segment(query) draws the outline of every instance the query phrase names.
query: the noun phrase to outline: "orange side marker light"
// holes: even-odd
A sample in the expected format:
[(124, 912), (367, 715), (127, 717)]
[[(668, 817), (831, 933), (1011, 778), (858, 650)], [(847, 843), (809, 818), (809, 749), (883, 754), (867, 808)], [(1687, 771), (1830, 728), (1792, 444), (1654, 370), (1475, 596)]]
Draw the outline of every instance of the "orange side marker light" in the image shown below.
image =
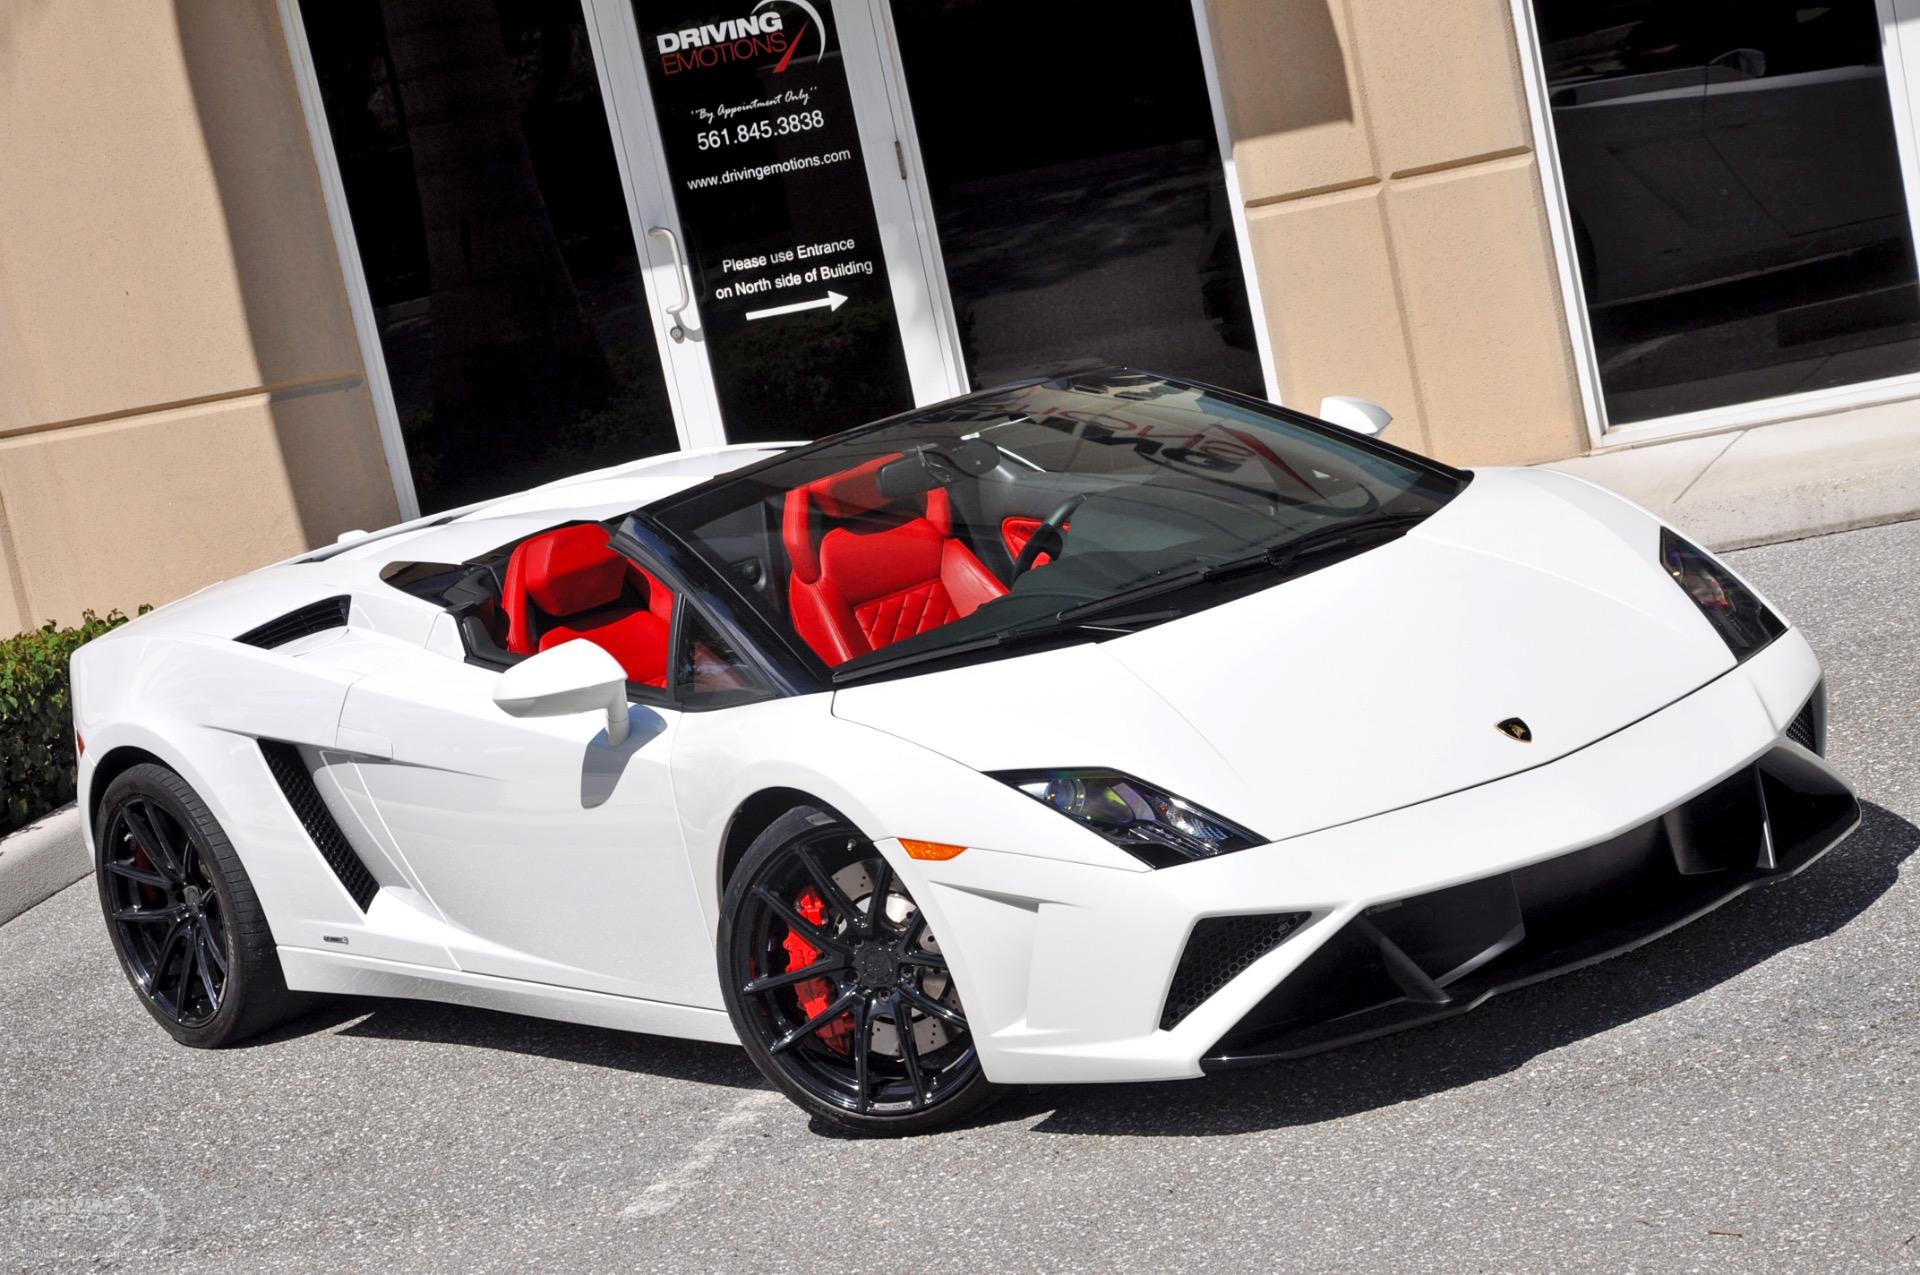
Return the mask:
[(944, 861), (953, 859), (965, 850), (966, 846), (904, 838), (900, 838), (900, 843), (910, 858), (925, 861)]

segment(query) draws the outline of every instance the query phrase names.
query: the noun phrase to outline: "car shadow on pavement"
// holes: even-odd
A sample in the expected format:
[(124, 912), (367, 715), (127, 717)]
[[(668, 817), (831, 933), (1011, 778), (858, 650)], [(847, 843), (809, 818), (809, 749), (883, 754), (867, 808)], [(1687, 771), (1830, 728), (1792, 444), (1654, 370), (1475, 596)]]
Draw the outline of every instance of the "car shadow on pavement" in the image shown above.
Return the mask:
[(474, 1047), (554, 1059), (563, 1062), (744, 1089), (769, 1087), (738, 1046), (605, 1029), (459, 1005), (400, 999), (326, 997), (309, 1012), (273, 1031), (247, 1041), (243, 1049), (328, 1031), (344, 1036)]
[[(1034, 1132), (1131, 1136), (1213, 1136), (1320, 1123), (1482, 1081), (1516, 1070), (1536, 1056), (1684, 1002), (1793, 947), (1833, 934), (1862, 913), (1897, 882), (1900, 865), (1920, 847), (1920, 828), (1884, 807), (1863, 801), (1861, 827), (1850, 839), (1797, 877), (1744, 895), (1672, 935), (1598, 966), (1500, 996), (1460, 1018), (1298, 1060), (1186, 1081), (1150, 1084), (1030, 1087), (1017, 1090), (949, 1131), (1035, 1120)], [(319, 1032), (500, 1050), (584, 1065), (745, 1089), (769, 1087), (739, 1047), (583, 1026), (450, 1004), (394, 999), (327, 997), (303, 1016), (242, 1046), (262, 1046)], [(815, 1133), (835, 1133), (815, 1119)]]
[(1038, 1087), (1009, 1097), (982, 1116), (988, 1124), (1039, 1117), (1035, 1132), (1132, 1136), (1209, 1136), (1314, 1124), (1431, 1095), (1512, 1072), (1539, 1055), (1686, 1001), (1795, 946), (1830, 936), (1862, 913), (1897, 882), (1900, 865), (1920, 846), (1920, 828), (1886, 808), (1863, 801), (1861, 826), (1853, 836), (1797, 877), (1746, 894), (1668, 937), (1596, 966), (1497, 997), (1471, 1013), (1438, 1024), (1292, 1061), (1186, 1081), (1112, 1086)]

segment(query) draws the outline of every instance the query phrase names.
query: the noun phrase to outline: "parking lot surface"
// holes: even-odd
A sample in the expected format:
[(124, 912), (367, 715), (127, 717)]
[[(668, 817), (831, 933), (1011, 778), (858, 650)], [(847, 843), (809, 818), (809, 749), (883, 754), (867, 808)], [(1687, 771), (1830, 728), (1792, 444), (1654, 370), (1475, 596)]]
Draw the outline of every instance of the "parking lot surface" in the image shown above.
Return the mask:
[(0, 928), (0, 1268), (230, 1271), (571, 1269), (941, 1271), (1228, 1268), (1329, 1271), (1920, 1270), (1920, 860), (1920, 522), (1747, 551), (1733, 560), (1808, 633), (1829, 669), (1833, 759), (1859, 786), (1865, 823), (1852, 839), (1797, 879), (1749, 894), (1672, 937), (1600, 966), (1504, 997), (1446, 1024), (1288, 1064), (1179, 1084), (1017, 1090), (970, 1127), (898, 1143), (827, 1137), (763, 1084), (740, 1051), (410, 1002), (340, 1002), (256, 1045), (213, 1054), (179, 1049), (139, 1010), (112, 957), (85, 881)]

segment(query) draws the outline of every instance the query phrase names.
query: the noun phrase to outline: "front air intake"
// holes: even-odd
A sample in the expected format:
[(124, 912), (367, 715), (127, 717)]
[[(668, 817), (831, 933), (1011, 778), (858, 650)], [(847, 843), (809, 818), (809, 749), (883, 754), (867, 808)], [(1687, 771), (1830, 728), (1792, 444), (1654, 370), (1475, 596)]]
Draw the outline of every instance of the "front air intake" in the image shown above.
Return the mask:
[(1817, 685), (1807, 701), (1785, 729), (1787, 737), (1816, 754), (1825, 755), (1825, 694), (1824, 681)]
[(340, 595), (307, 605), (269, 621), (238, 636), (236, 642), (262, 648), (273, 648), (312, 634), (346, 626), (349, 622), (350, 598), (346, 595)]
[(369, 906), (379, 887), (372, 874), (354, 850), (327, 808), (297, 747), (287, 742), (261, 739), (259, 745), (271, 773), (321, 856), (363, 913)]
[(1174, 974), (1159, 1024), (1162, 1030), (1171, 1029), (1261, 957), (1271, 951), (1306, 920), (1309, 913), (1285, 913), (1203, 918), (1196, 924)]
[(1465, 1012), (1500, 991), (1529, 984), (1637, 947), (1761, 884), (1789, 877), (1815, 860), (1858, 824), (1860, 807), (1842, 780), (1800, 748), (1782, 743), (1753, 763), (1664, 813), (1596, 844), (1490, 876), (1374, 904), (1329, 936), (1209, 1050), (1202, 1067), (1213, 1068), (1290, 1057)]

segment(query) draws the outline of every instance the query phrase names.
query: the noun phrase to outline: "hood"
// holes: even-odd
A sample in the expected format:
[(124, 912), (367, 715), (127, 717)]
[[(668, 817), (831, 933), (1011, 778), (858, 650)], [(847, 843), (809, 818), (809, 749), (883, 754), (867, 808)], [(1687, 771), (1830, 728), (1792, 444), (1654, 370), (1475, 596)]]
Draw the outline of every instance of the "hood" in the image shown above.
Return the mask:
[[(1730, 652), (1657, 563), (1658, 522), (1617, 497), (1561, 474), (1491, 469), (1413, 533), (1344, 562), (1219, 606), (1124, 638), (839, 691), (834, 713), (907, 738), (980, 770), (1108, 766), (1178, 793), (1275, 840), (1362, 818), (1517, 773), (1570, 753), (1672, 703), (1733, 667)], [(1514, 716), (1529, 724), (1532, 742), (1518, 742), (1496, 727)]]

